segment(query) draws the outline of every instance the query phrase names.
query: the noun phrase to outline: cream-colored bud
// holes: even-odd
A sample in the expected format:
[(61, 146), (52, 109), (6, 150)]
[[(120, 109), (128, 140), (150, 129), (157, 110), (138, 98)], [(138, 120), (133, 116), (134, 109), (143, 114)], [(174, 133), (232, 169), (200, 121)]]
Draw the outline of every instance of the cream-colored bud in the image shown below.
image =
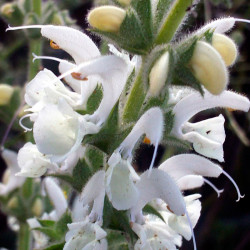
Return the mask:
[(42, 199), (40, 198), (36, 198), (32, 206), (32, 209), (31, 210), (33, 214), (37, 217), (40, 217), (43, 211), (43, 206)]
[(8, 209), (14, 209), (18, 207), (18, 199), (15, 195), (15, 197), (13, 197), (8, 201), (7, 206)]
[(2, 6), (0, 10), (0, 11), (3, 15), (7, 17), (11, 17), (13, 12), (14, 12), (13, 5), (12, 3), (7, 3), (3, 5)]
[(218, 51), (224, 61), (226, 65), (226, 66), (230, 66), (234, 64), (236, 60), (238, 53), (236, 45), (232, 39), (231, 39), (227, 36), (223, 34), (215, 33), (213, 36), (212, 42), (212, 46)]
[(131, 2), (133, 0), (117, 0), (119, 3), (125, 6), (128, 6)]
[(198, 41), (196, 46), (192, 57), (190, 61), (190, 66), (195, 76), (204, 86), (208, 91), (215, 95), (219, 95), (226, 87), (228, 83), (228, 74), (227, 69), (223, 60), (219, 53), (208, 43), (202, 41)]
[(4, 105), (8, 104), (11, 98), (14, 91), (14, 88), (12, 86), (5, 84), (0, 84), (0, 105)]
[(167, 51), (158, 59), (152, 68), (149, 75), (149, 91), (150, 95), (155, 96), (159, 95), (160, 92), (164, 86), (167, 79), (169, 68), (169, 52)]
[(122, 9), (114, 6), (102, 6), (94, 9), (89, 12), (88, 17), (88, 21), (92, 27), (96, 28), (103, 31), (110, 32), (118, 32), (123, 21), (126, 15), (126, 11)]

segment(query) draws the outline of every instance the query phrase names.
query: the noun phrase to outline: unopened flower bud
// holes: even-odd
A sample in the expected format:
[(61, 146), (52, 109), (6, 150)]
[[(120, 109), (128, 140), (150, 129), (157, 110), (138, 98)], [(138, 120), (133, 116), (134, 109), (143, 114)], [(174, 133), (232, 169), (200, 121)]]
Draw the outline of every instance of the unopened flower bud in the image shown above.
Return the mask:
[(159, 95), (160, 92), (164, 86), (167, 79), (169, 67), (169, 52), (167, 51), (158, 59), (152, 68), (149, 75), (149, 92), (152, 96), (156, 96)]
[(0, 84), (0, 105), (7, 105), (9, 102), (11, 98), (14, 91), (14, 88), (12, 86), (5, 84)]
[(13, 12), (14, 12), (13, 4), (11, 3), (7, 3), (3, 5), (2, 6), (0, 10), (0, 11), (3, 15), (7, 17), (11, 17)]
[(18, 207), (18, 200), (16, 196), (14, 197), (12, 197), (7, 204), (7, 208), (10, 209), (14, 209)]
[(60, 15), (57, 13), (53, 15), (52, 24), (57, 25), (64, 25), (64, 22), (61, 16), (62, 15)]
[(215, 95), (219, 95), (226, 87), (228, 83), (228, 74), (227, 69), (223, 60), (219, 53), (208, 43), (202, 41), (198, 41), (192, 57), (190, 61), (190, 65), (196, 78), (200, 81), (209, 92)]
[(116, 1), (125, 6), (128, 6), (131, 2), (131, 0), (118, 0)]
[(8, 182), (10, 178), (11, 173), (10, 169), (6, 169), (3, 175), (2, 182), (5, 186)]
[(88, 16), (88, 22), (89, 22), (91, 26), (100, 30), (108, 32), (118, 32), (123, 21), (126, 15), (126, 11), (122, 9), (114, 6), (102, 6), (96, 8), (91, 11), (90, 12)]
[(235, 44), (234, 41), (227, 36), (222, 34), (215, 33), (213, 36), (212, 42), (212, 46), (218, 51), (224, 61), (226, 65), (226, 66), (230, 66), (234, 64), (236, 60), (238, 52)]
[(32, 209), (31, 210), (33, 214), (37, 217), (40, 217), (43, 211), (43, 204), (41, 198), (36, 198), (32, 206)]

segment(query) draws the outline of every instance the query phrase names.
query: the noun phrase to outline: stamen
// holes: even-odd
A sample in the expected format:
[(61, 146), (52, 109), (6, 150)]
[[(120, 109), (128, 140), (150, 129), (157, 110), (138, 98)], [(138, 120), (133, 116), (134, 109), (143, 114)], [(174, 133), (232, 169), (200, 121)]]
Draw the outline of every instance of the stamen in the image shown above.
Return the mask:
[(197, 250), (196, 242), (194, 233), (192, 225), (190, 218), (186, 209), (186, 206), (185, 209), (185, 214), (187, 217), (189, 225), (191, 230), (192, 238), (193, 242), (194, 250)]
[(155, 144), (155, 147), (152, 159), (149, 169), (148, 176), (149, 177), (151, 173), (152, 168), (153, 168), (156, 157), (159, 144), (158, 140)]
[(19, 121), (19, 125), (24, 129), (24, 132), (31, 131), (32, 131), (32, 128), (29, 128), (23, 125), (22, 123), (23, 119), (28, 118), (26, 117), (30, 117), (33, 115), (31, 114), (26, 114), (28, 115), (24, 115)]
[(228, 173), (223, 170), (222, 171), (222, 172), (232, 183), (235, 187), (238, 195), (238, 199), (235, 201), (238, 202), (242, 197), (243, 199), (245, 195), (241, 195), (240, 192), (240, 191), (236, 183), (233, 179)]
[(236, 109), (230, 108), (225, 108), (230, 112), (236, 111)]
[(89, 79), (86, 77), (82, 78), (81, 75), (81, 73), (76, 72), (72, 72), (74, 73), (71, 73), (71, 75), (74, 79), (79, 80), (86, 81)]
[(223, 189), (219, 190), (214, 184), (205, 178), (203, 178), (205, 183), (206, 183), (212, 187), (216, 192), (218, 197), (220, 197), (220, 194), (225, 190)]
[(250, 20), (244, 19), (235, 18), (234, 17), (235, 21), (239, 22), (250, 23)]
[(151, 142), (149, 138), (147, 137), (145, 137), (143, 141), (143, 143), (147, 144), (151, 144)]
[(59, 58), (47, 56), (38, 56), (34, 53), (32, 53), (32, 55), (34, 58), (33, 57), (33, 62), (38, 59), (52, 60), (55, 61), (62, 63), (68, 64), (74, 66), (73, 64), (65, 60)]
[(14, 27), (8, 26), (8, 28), (4, 31), (8, 32), (7, 31), (17, 30), (30, 29), (32, 29), (41, 28), (45, 25), (29, 25), (25, 26), (20, 26)]
[(50, 40), (50, 47), (54, 49), (60, 49), (59, 45), (58, 45), (52, 40)]

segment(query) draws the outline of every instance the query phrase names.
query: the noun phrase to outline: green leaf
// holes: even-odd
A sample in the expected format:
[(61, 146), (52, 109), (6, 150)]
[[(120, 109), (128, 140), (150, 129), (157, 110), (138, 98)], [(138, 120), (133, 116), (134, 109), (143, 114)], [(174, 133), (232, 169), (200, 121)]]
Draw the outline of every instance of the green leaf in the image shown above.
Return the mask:
[(182, 66), (176, 68), (174, 77), (173, 82), (174, 85), (178, 85), (187, 86), (191, 87), (198, 91), (199, 91), (202, 96), (204, 95), (204, 92), (201, 86), (202, 86), (201, 84), (195, 77), (189, 68)]
[(163, 20), (163, 19), (165, 16), (165, 15), (168, 11), (172, 2), (174, 1), (172, 0), (159, 0), (156, 8), (155, 21), (154, 19), (155, 23), (155, 29), (158, 30), (159, 26)]
[(101, 88), (101, 86), (97, 86), (96, 88), (90, 96), (87, 102), (87, 113), (90, 114), (91, 114), (98, 108), (103, 96), (102, 86)]
[(85, 158), (88, 163), (92, 168), (92, 171), (95, 172), (99, 170), (104, 166), (104, 159), (105, 155), (104, 152), (95, 147), (91, 145), (88, 145), (85, 152)]
[(56, 241), (60, 240), (61, 237), (57, 233), (54, 229), (49, 228), (45, 227), (38, 227), (33, 229), (34, 230), (36, 230), (41, 232), (47, 235), (51, 240), (52, 241)]
[(84, 138), (84, 143), (86, 144), (90, 144), (98, 148), (102, 151), (108, 154), (111, 154), (120, 144), (130, 131), (132, 127), (130, 127), (123, 129), (118, 129), (119, 121), (118, 103), (117, 103), (112, 110), (106, 122), (100, 131), (100, 132), (94, 135), (89, 135)]
[(61, 243), (53, 244), (48, 247), (43, 249), (44, 250), (62, 250), (65, 244), (65, 242)]
[(55, 225), (55, 221), (51, 220), (39, 220), (38, 218), (38, 220), (42, 227), (54, 227)]
[(196, 42), (197, 44), (198, 39), (197, 37), (193, 37), (191, 40), (181, 45), (177, 50), (177, 52), (179, 59), (177, 63), (177, 64), (181, 64), (184, 65), (188, 64), (192, 57), (194, 52), (195, 46), (196, 48)]
[(162, 216), (155, 208), (148, 204), (143, 208), (143, 212), (150, 214), (156, 215), (158, 217), (164, 222), (165, 222), (164, 218)]
[(108, 245), (109, 249), (116, 250), (129, 250), (128, 242), (124, 233), (124, 232), (119, 231), (115, 230), (107, 230), (107, 237)]
[(139, 17), (143, 31), (144, 36), (147, 41), (148, 39), (148, 43), (152, 42), (153, 36), (153, 23), (152, 16), (151, 1), (149, 0), (133, 0), (131, 3), (131, 5), (135, 10)]
[(174, 136), (168, 135), (169, 136), (165, 136), (163, 141), (162, 144), (167, 145), (168, 145), (179, 148), (184, 149), (182, 150), (188, 151), (192, 150), (192, 148), (189, 142), (182, 140)]
[(55, 229), (58, 235), (60, 235), (63, 240), (66, 233), (68, 230), (67, 224), (73, 223), (72, 222), (72, 220), (70, 215), (67, 211), (66, 213), (62, 215), (60, 219), (56, 222), (55, 227)]

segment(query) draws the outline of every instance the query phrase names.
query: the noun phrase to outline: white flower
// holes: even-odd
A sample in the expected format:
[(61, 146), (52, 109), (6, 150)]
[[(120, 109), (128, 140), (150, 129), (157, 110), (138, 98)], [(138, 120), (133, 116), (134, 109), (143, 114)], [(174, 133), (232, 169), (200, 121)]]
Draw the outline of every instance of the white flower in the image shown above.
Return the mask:
[(37, 74), (34, 79), (30, 81), (27, 85), (25, 89), (26, 90), (25, 95), (25, 100), (28, 105), (32, 107), (32, 108), (27, 109), (27, 111), (38, 112), (48, 103), (54, 104), (58, 104), (59, 99), (63, 97), (72, 107), (77, 108), (81, 103), (81, 95), (75, 92), (73, 92), (66, 88), (62, 82), (48, 69), (44, 69)]
[(108, 162), (109, 167), (107, 171), (98, 171), (89, 181), (84, 188), (81, 195), (84, 205), (90, 204), (94, 200), (94, 205), (90, 217), (94, 216), (94, 218), (102, 218), (102, 212), (105, 193), (107, 194), (113, 206), (119, 210), (126, 210), (132, 207), (138, 199), (138, 190), (134, 182), (138, 180), (139, 178), (130, 163), (132, 159), (132, 152), (135, 145), (141, 136), (144, 134), (148, 137), (151, 143), (155, 145), (155, 150), (150, 169), (152, 168), (156, 154), (158, 144), (162, 137), (163, 125), (163, 115), (160, 108), (152, 108), (143, 114), (126, 138), (111, 156)]
[[(47, 176), (44, 180), (45, 189), (55, 209), (50, 212), (49, 214), (45, 213), (41, 216), (42, 221), (43, 220), (49, 220), (58, 221), (62, 215), (66, 212), (67, 208), (68, 207), (67, 202), (61, 189), (58, 185), (52, 178), (48, 177)], [(43, 248), (47, 245), (49, 241), (49, 237), (43, 233), (37, 230), (32, 230), (32, 234), (34, 238), (35, 242), (33, 243), (35, 243), (34, 247), (37, 248)], [(41, 225), (37, 219), (38, 218), (31, 218), (26, 221), (31, 229), (41, 227)]]
[[(212, 177), (216, 178), (223, 174), (230, 180), (235, 187), (238, 195), (238, 202), (243, 196), (241, 195), (238, 187), (234, 180), (230, 177), (228, 173), (223, 170), (220, 166), (203, 157), (193, 154), (181, 154), (172, 157), (168, 159), (160, 165), (158, 169), (163, 171), (169, 174), (175, 181), (182, 186), (182, 189), (188, 189), (193, 186), (198, 187), (202, 185), (204, 180), (201, 180), (199, 176), (208, 177)], [(192, 177), (188, 180), (186, 179), (184, 183), (178, 183), (183, 177)], [(195, 181), (195, 183), (190, 184), (190, 181)], [(198, 178), (194, 178), (194, 174), (198, 176)], [(206, 183), (211, 184), (207, 180)], [(185, 188), (185, 184), (187, 185)]]
[[(247, 112), (249, 110), (250, 104), (249, 100), (243, 96), (230, 91), (224, 91), (221, 95), (217, 96), (212, 95), (207, 92), (206, 91), (203, 98), (199, 93), (193, 93), (180, 100), (173, 109), (173, 113), (175, 114), (174, 125), (172, 132), (172, 134), (182, 139), (191, 141), (194, 145), (194, 149), (199, 153), (205, 156), (216, 159), (223, 162), (223, 150), (222, 145), (224, 141), (224, 132), (222, 127), (223, 119), (222, 117), (218, 118), (214, 120), (208, 120), (204, 122), (197, 125), (187, 123), (193, 116), (201, 111), (208, 109), (219, 107), (230, 108)], [(191, 131), (195, 126), (197, 131)], [(215, 133), (219, 135), (219, 137), (214, 137)], [(186, 128), (186, 134), (184, 130), (184, 128)], [(216, 121), (217, 125), (214, 124)], [(200, 128), (197, 130), (198, 126)]]
[(71, 249), (80, 250), (86, 250), (90, 249), (97, 250), (104, 250), (108, 249), (107, 246), (107, 242), (105, 238), (107, 234), (106, 233), (97, 223), (91, 223), (87, 217), (84, 221), (68, 224), (69, 231), (67, 233), (65, 237), (66, 244), (64, 246), (63, 250), (73, 250)]
[(33, 143), (27, 142), (19, 151), (17, 157), (18, 164), (21, 169), (21, 171), (20, 172), (16, 174), (16, 176), (35, 177), (39, 177), (43, 175), (47, 170), (48, 168), (53, 169), (57, 169), (56, 165), (51, 163), (47, 156), (46, 156), (39, 152), (36, 146), (37, 145), (31, 144)]
[(21, 177), (17, 177), (16, 175), (19, 171), (20, 169), (17, 162), (17, 154), (13, 151), (5, 149), (3, 149), (2, 154), (2, 156), (5, 162), (6, 162), (7, 168), (4, 173), (2, 180), (2, 183), (0, 183), (0, 195), (6, 195), (10, 192), (19, 187), (22, 186), (26, 179), (27, 178)]
[[(164, 247), (168, 249), (176, 249), (176, 246), (180, 247), (182, 242), (180, 235), (184, 236), (187, 240), (191, 239), (192, 232), (188, 219), (186, 215), (182, 216), (178, 216), (172, 213), (168, 208), (168, 206), (163, 200), (157, 199), (158, 200), (153, 200), (150, 204), (157, 210), (164, 220), (164, 221), (158, 217), (152, 214), (144, 215), (144, 222), (141, 226), (139, 223), (132, 223), (132, 228), (139, 238), (135, 245), (135, 249), (164, 249)], [(198, 193), (197, 194), (184, 197), (185, 202), (192, 226), (194, 228), (197, 222), (200, 215), (201, 205), (200, 201), (197, 199), (201, 197)]]

